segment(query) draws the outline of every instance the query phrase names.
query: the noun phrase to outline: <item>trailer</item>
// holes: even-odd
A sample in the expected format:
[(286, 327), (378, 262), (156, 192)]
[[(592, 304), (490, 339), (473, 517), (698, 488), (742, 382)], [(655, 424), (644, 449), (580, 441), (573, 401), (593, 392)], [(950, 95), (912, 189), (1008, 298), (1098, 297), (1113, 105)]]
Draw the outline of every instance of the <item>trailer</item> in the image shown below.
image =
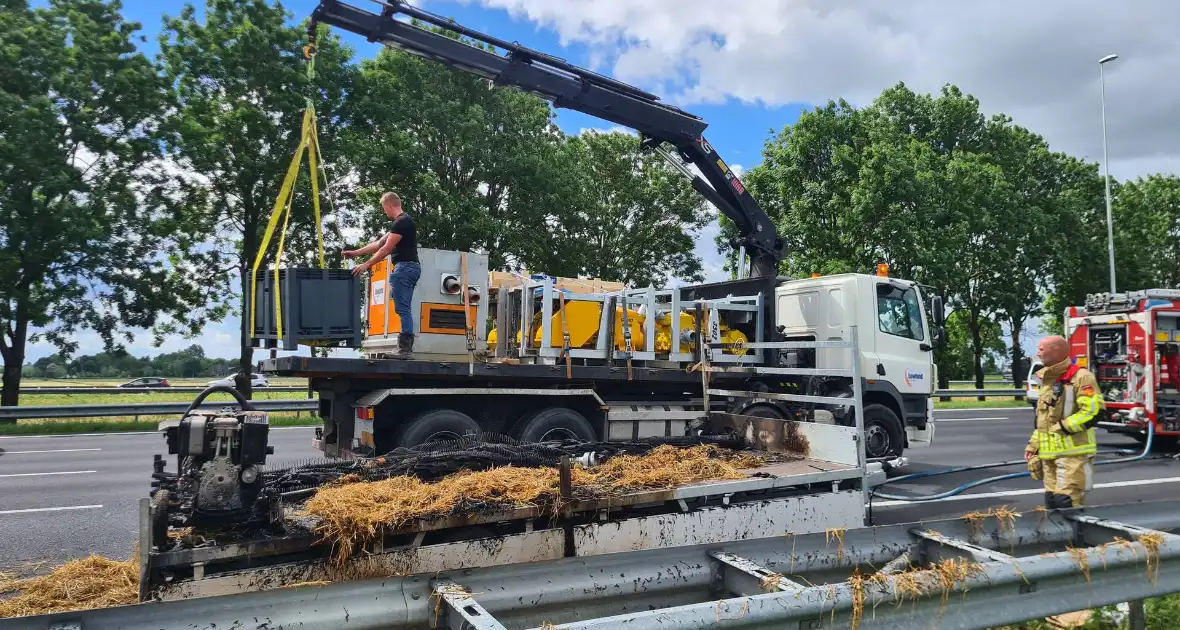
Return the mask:
[(1111, 418), (1100, 424), (1110, 432), (1128, 435), (1142, 442), (1147, 439), (1147, 422), (1154, 425), (1154, 439), (1174, 444), (1180, 436), (1180, 298), (1180, 289), (1150, 289), (1129, 292), (1088, 295), (1084, 306), (1069, 306), (1065, 312), (1065, 335), (1070, 344), (1070, 355), (1076, 363), (1091, 370), (1097, 379)]

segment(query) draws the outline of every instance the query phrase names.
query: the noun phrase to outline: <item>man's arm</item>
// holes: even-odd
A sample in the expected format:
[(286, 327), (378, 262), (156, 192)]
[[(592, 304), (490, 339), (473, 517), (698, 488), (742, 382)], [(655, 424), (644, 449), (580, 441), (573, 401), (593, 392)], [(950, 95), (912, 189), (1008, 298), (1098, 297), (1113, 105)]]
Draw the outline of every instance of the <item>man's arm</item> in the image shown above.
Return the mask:
[(382, 260), (391, 253), (401, 238), (401, 234), (389, 233), (374, 243), (382, 243), (374, 254), (365, 262), (353, 268), (353, 275), (361, 273), (369, 269), (379, 261)]
[(1078, 374), (1074, 383), (1076, 411), (1060, 423), (1063, 430), (1069, 433), (1077, 433), (1088, 429), (1090, 423), (1094, 422), (1100, 411), (1105, 404), (1096, 379), (1091, 372), (1085, 371)]
[(366, 245), (358, 249), (345, 251), (344, 254), (348, 257), (353, 257), (367, 255), (378, 251), (384, 240), (386, 240), (388, 235), (387, 235), (373, 241)]
[(401, 235), (393, 232), (387, 234), (383, 240), (385, 241), (370, 260), (375, 262), (383, 259), (391, 253), (401, 239)]

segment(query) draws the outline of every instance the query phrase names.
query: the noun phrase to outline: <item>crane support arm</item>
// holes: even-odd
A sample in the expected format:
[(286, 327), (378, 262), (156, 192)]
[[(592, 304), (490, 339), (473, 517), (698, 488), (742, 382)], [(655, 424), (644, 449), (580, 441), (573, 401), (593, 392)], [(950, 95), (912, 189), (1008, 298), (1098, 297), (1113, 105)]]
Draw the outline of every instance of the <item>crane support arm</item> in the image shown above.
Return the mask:
[[(743, 184), (702, 135), (707, 125), (701, 118), (659, 101), (658, 97), (631, 85), (573, 65), (562, 59), (475, 31), (400, 1), (379, 2), (385, 9), (377, 14), (337, 0), (321, 0), (312, 17), (312, 24), (323, 23), (487, 79), (498, 85), (510, 86), (539, 96), (559, 107), (574, 110), (638, 131), (646, 148), (653, 148), (665, 142), (675, 147), (681, 158), (695, 165), (703, 177), (692, 174), (692, 187), (737, 225), (740, 243), (751, 255), (751, 277), (777, 276), (777, 266), (783, 255), (783, 244), (771, 219), (748, 192)], [(506, 54), (476, 47), (397, 18), (400, 14), (453, 32), (501, 50)]]

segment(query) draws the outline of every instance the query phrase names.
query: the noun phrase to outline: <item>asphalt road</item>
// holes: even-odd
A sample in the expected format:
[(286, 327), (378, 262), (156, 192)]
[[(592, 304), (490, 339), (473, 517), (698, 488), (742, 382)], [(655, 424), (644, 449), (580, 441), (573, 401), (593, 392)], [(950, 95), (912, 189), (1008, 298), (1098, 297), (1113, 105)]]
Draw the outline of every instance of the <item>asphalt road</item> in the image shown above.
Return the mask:
[[(43, 560), (53, 564), (92, 553), (127, 558), (138, 533), (138, 500), (148, 494), (153, 453), (167, 453), (162, 435), (154, 434), (97, 434), (55, 437), (0, 437), (0, 565), (0, 569)], [(939, 411), (934, 447), (909, 450), (907, 473), (971, 464), (1019, 459), (1033, 422), (1028, 408)], [(991, 484), (943, 501), (916, 503), (875, 500), (873, 507), (874, 523), (881, 524), (951, 517), (990, 506), (1006, 505), (1017, 510), (1032, 508), (1044, 501), (1038, 483), (1026, 478)], [(1128, 503), (1177, 496), (1180, 491), (1180, 460), (1155, 459), (1146, 461), (1098, 467), (1090, 504)], [(938, 493), (974, 479), (1024, 470), (1023, 466), (1007, 469), (966, 472), (889, 485), (890, 492), (920, 495)], [(310, 447), (312, 428), (272, 428), (276, 455), (267, 463), (280, 465), (320, 455)], [(1103, 447), (1137, 449), (1134, 440), (1100, 433)]]

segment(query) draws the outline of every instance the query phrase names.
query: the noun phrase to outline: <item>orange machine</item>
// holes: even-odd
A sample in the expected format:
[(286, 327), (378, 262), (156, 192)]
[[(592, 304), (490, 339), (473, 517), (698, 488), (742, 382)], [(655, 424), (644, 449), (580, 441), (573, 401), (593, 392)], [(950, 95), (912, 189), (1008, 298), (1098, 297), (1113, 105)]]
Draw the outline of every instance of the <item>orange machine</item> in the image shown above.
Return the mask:
[[(487, 255), (474, 253), (418, 248), (422, 272), (414, 293), (410, 311), (414, 314), (415, 354), (466, 356), (472, 351), (480, 353), (486, 350), (487, 320), (486, 288), (489, 282)], [(366, 355), (379, 356), (396, 350), (398, 334), (402, 329), (389, 284), (390, 260), (386, 259), (375, 264), (370, 271), (367, 302), (367, 334), (362, 347)], [(464, 295), (461, 289), (466, 275), (468, 315), (464, 315)], [(470, 349), (467, 337), (471, 332)]]

